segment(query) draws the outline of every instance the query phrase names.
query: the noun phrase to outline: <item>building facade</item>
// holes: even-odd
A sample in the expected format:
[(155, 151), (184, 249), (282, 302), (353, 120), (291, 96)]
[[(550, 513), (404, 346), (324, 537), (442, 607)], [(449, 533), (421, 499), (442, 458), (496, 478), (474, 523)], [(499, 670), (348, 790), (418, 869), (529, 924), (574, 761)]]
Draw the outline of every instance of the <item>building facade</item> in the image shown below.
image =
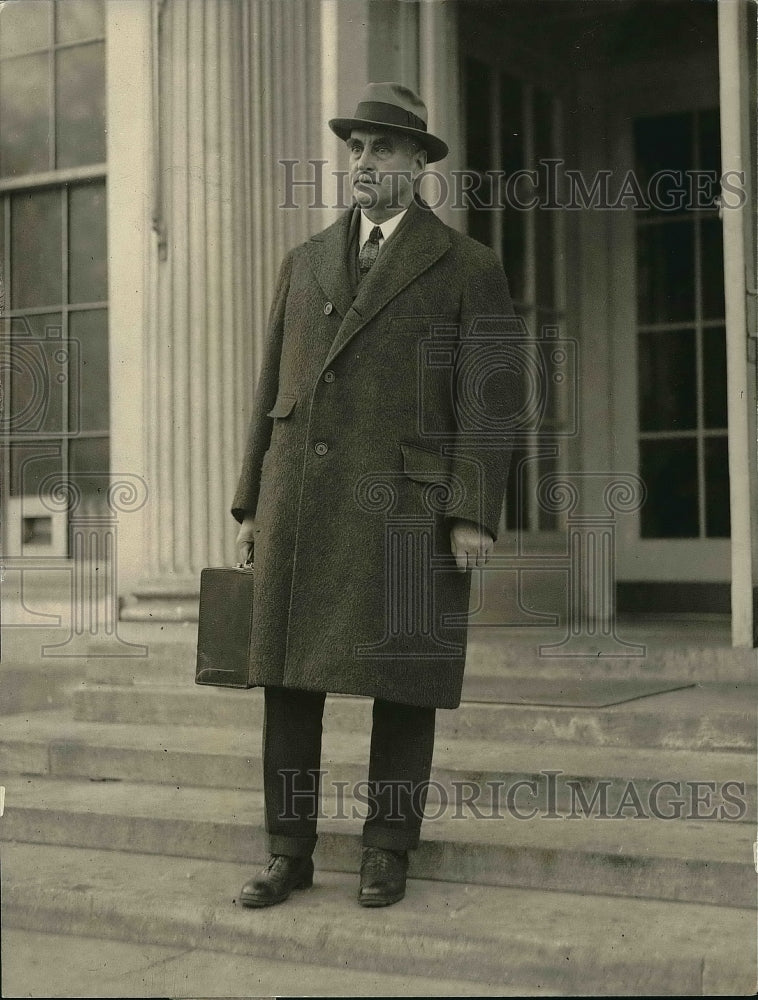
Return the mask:
[[(430, 129), (448, 141), (452, 155), (424, 182), (424, 193), (445, 221), (490, 245), (503, 260), (518, 311), (527, 325), (543, 408), (520, 437), (511, 471), (497, 556), (475, 595), (477, 621), (511, 623), (566, 613), (576, 542), (587, 570), (578, 583), (590, 618), (622, 610), (732, 613), (734, 644), (753, 645), (756, 521), (755, 4), (742, 0), (716, 2), (451, 0), (11, 0), (0, 11), (0, 256), (5, 279), (4, 370), (3, 544), (7, 566), (20, 576), (54, 560), (107, 560), (123, 617), (182, 619), (195, 611), (201, 568), (233, 562), (236, 527), (229, 514), (278, 266), (284, 252), (336, 218), (343, 196), (335, 171), (345, 170), (345, 152), (325, 121), (351, 111), (366, 81), (398, 79), (420, 92), (430, 108)], [(571, 484), (570, 503), (555, 498), (555, 484)], [(606, 596), (584, 594), (602, 576)]]

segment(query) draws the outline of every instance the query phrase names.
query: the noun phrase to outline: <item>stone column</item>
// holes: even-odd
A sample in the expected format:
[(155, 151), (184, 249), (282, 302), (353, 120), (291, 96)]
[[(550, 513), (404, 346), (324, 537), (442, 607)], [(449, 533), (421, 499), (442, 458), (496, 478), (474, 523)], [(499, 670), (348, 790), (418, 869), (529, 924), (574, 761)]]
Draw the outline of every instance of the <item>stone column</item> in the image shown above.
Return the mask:
[(122, 618), (160, 620), (194, 617), (202, 567), (234, 562), (236, 526), (228, 511), (237, 477), (276, 274), (283, 253), (313, 230), (306, 210), (278, 210), (283, 201), (281, 158), (303, 156), (312, 137), (319, 87), (312, 84), (318, 69), (318, 30), (312, 31), (313, 6), (305, 0), (152, 0), (152, 198), (153, 234), (148, 253), (139, 391), (140, 418), (130, 427), (114, 424), (116, 449), (128, 434), (138, 437), (148, 495), (139, 542), (131, 541), (128, 580), (137, 579), (122, 610)]
[(460, 81), (457, 5), (449, 0), (421, 0), (419, 7), (419, 78), (420, 94), (429, 107), (429, 130), (443, 138), (450, 148), (450, 155), (439, 164), (433, 164), (432, 168), (447, 176), (450, 183), (448, 194), (441, 203), (437, 203), (445, 194), (431, 177), (420, 189), (440, 217), (449, 225), (461, 231), (466, 229), (466, 211), (451, 209), (453, 187), (450, 178), (451, 172), (459, 169), (464, 161), (462, 119), (462, 97)]
[(108, 167), (107, 190), (108, 247), (111, 472), (114, 479), (127, 475), (140, 477), (144, 483), (145, 503), (123, 517), (118, 538), (118, 577), (116, 584), (119, 595), (129, 593), (143, 575), (146, 545), (147, 491), (145, 449), (146, 328), (152, 264), (151, 235), (152, 192), (151, 187), (151, 4), (142, 0), (127, 0), (106, 4), (106, 71)]
[[(757, 545), (758, 529), (755, 512), (756, 439), (755, 420), (755, 339), (749, 361), (748, 337), (757, 337), (758, 330), (748, 328), (747, 295), (755, 296), (755, 275), (750, 258), (753, 253), (751, 227), (755, 218), (755, 191), (751, 202), (736, 206), (725, 189), (723, 193), (724, 286), (725, 290), (731, 541), (731, 592), (732, 642), (734, 646), (753, 647), (758, 641), (758, 629), (755, 622)], [(754, 94), (750, 94), (748, 66), (750, 61), (747, 19), (750, 5), (735, 2), (718, 4), (720, 78), (720, 113), (722, 177), (737, 176), (750, 167), (749, 117), (754, 111)], [(748, 274), (753, 287), (747, 288)]]

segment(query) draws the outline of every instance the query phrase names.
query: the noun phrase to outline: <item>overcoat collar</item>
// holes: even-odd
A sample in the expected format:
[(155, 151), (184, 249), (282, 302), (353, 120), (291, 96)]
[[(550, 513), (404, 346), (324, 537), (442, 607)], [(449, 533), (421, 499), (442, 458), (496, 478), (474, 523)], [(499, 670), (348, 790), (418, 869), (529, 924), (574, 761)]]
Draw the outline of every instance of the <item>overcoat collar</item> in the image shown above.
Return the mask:
[(311, 267), (319, 284), (342, 318), (341, 323), (324, 364), (328, 365), (360, 329), (405, 288), (443, 256), (450, 246), (450, 238), (446, 226), (427, 208), (413, 201), (406, 217), (380, 254), (371, 270), (362, 281), (354, 300), (346, 264), (351, 221), (356, 208), (350, 209), (333, 225), (311, 238), (307, 245)]

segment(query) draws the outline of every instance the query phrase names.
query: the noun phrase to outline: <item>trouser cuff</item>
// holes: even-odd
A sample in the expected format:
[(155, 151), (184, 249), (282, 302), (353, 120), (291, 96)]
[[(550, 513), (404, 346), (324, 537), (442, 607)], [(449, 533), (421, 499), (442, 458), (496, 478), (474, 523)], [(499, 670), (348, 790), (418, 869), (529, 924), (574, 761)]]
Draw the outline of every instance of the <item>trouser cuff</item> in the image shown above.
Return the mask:
[(415, 850), (418, 846), (420, 839), (419, 831), (393, 830), (383, 827), (364, 827), (362, 838), (362, 847), (374, 847), (389, 850), (398, 851)]
[(292, 857), (308, 857), (312, 854), (317, 842), (317, 837), (298, 837), (270, 834), (267, 837), (269, 853), (274, 854)]

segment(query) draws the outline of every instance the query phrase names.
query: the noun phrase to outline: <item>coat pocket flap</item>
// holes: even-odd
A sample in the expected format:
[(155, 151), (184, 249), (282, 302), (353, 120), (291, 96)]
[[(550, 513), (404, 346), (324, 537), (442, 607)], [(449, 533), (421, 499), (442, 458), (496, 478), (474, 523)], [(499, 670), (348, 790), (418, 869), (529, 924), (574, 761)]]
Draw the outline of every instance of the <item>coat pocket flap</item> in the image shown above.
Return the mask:
[(450, 477), (449, 459), (434, 451), (405, 443), (401, 443), (401, 448), (403, 459), (403, 472), (410, 478), (421, 483), (446, 482)]
[(294, 408), (297, 399), (296, 395), (280, 394), (277, 398), (273, 408), (267, 415), (273, 418), (285, 418), (289, 416)]

